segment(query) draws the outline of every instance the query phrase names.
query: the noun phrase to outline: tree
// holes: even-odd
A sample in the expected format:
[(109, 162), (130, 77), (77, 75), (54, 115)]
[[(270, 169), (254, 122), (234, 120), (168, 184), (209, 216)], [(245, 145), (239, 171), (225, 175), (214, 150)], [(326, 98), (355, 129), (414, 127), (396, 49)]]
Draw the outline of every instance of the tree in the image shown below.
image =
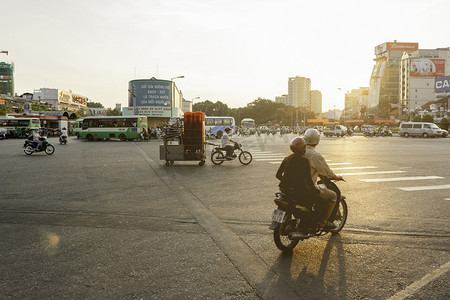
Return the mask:
[(424, 115), (424, 117), (422, 119), (423, 122), (426, 122), (433, 123), (434, 121), (433, 117), (430, 115)]
[(101, 103), (97, 102), (87, 102), (87, 107), (92, 108), (104, 108), (104, 107)]
[(440, 122), (440, 127), (443, 129), (448, 130), (448, 127), (449, 123), (447, 118), (442, 118)]
[(115, 108), (114, 109), (108, 108), (106, 110), (106, 115), (109, 116), (120, 116), (123, 114), (120, 111)]
[(422, 122), (422, 117), (419, 115), (417, 115), (413, 117), (412, 121), (415, 122)]

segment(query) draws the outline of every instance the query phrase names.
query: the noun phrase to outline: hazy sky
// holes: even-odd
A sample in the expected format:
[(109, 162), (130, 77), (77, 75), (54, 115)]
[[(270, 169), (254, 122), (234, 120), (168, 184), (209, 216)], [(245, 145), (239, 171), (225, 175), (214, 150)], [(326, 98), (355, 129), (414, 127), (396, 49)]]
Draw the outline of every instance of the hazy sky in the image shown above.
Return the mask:
[(275, 96), (286, 94), (288, 78), (296, 75), (311, 78), (312, 88), (322, 91), (324, 111), (335, 107), (343, 108), (345, 91), (368, 85), (373, 65), (374, 47), (385, 42), (418, 42), (421, 49), (434, 49), (440, 47), (450, 47), (450, 39), (448, 35), (450, 8), (447, 0), (341, 0), (304, 1), (300, 0), (255, 1), (238, 0), (129, 0), (125, 1), (109, 0), (13, 0), (0, 0), (1, 15), (0, 50), (9, 50), (9, 55), (0, 54), (0, 60), (15, 62), (15, 90), (20, 94), (44, 87), (68, 90), (88, 97), (91, 101), (103, 103), (107, 107), (114, 107), (116, 102), (127, 106), (128, 80), (155, 77), (168, 80), (182, 75), (186, 78), (174, 80), (187, 101), (199, 96), (201, 100), (221, 101), (232, 107), (243, 107), (259, 97), (275, 100)]

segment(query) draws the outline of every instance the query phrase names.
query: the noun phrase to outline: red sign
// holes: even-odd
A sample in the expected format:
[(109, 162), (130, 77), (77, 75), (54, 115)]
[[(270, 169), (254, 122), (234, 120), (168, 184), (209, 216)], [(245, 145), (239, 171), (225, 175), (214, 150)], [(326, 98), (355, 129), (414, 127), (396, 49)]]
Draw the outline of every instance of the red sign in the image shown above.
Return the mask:
[(329, 122), (329, 119), (307, 119), (307, 123), (318, 123)]
[(366, 121), (364, 120), (360, 119), (362, 120), (345, 120), (345, 123), (363, 123)]
[(410, 76), (431, 76), (436, 77), (445, 76), (445, 59), (435, 59), (421, 58), (416, 59), (412, 59), (410, 65)]

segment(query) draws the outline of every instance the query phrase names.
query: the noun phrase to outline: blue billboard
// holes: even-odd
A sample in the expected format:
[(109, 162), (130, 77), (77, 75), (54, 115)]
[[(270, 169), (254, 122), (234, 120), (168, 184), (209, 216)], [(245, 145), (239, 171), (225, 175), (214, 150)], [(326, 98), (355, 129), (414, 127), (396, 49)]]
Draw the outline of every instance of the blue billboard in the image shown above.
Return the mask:
[(158, 80), (153, 78), (151, 79), (137, 80), (133, 80), (129, 82), (129, 87), (128, 91), (129, 99), (129, 107), (138, 106), (136, 107), (143, 106), (147, 107), (152, 106), (171, 107), (172, 101), (172, 82), (165, 80)]
[(442, 92), (446, 92), (450, 91), (450, 76), (445, 76), (443, 77), (436, 77), (435, 80), (435, 92), (438, 93)]

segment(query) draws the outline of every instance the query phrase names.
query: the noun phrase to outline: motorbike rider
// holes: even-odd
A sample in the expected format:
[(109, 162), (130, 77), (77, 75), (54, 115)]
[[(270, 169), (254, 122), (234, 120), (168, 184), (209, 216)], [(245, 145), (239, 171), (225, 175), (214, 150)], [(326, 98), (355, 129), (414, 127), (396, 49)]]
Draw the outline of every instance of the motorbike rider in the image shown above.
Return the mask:
[(221, 148), (225, 149), (226, 151), (226, 157), (229, 161), (237, 156), (234, 153), (235, 147), (231, 145), (228, 145), (228, 142), (237, 143), (231, 139), (229, 135), (231, 131), (231, 129), (230, 127), (226, 127), (225, 129), (225, 133), (223, 133), (221, 140)]
[(65, 139), (63, 138), (67, 139), (68, 135), (67, 136), (67, 131), (65, 127), (63, 127), (60, 134), (60, 139)]
[(308, 159), (304, 157), (306, 146), (305, 140), (301, 137), (296, 137), (291, 141), (290, 146), (292, 153), (283, 160), (276, 174), (276, 178), (280, 180), (279, 187), (280, 187), (280, 191), (292, 197), (298, 204), (316, 204), (316, 210), (321, 218), (327, 207), (326, 200), (320, 196), (320, 191), (316, 187), (312, 181), (310, 164)]
[(319, 144), (320, 138), (320, 133), (316, 129), (310, 128), (305, 132), (304, 136), (307, 146), (306, 145), (305, 157), (309, 160), (310, 164), (312, 180), (320, 191), (321, 196), (327, 200), (327, 208), (322, 220), (319, 226), (326, 229), (333, 229), (337, 227), (334, 224), (327, 221), (331, 214), (334, 208), (337, 199), (337, 195), (334, 191), (329, 189), (324, 186), (317, 185), (317, 180), (319, 175), (322, 175), (334, 180), (343, 180), (343, 177), (335, 174), (331, 169), (321, 154), (314, 149)]
[(40, 139), (42, 138), (37, 129), (34, 129), (32, 132), (32, 139), (35, 144), (35, 148), (32, 150), (38, 150), (41, 143), (41, 140)]

